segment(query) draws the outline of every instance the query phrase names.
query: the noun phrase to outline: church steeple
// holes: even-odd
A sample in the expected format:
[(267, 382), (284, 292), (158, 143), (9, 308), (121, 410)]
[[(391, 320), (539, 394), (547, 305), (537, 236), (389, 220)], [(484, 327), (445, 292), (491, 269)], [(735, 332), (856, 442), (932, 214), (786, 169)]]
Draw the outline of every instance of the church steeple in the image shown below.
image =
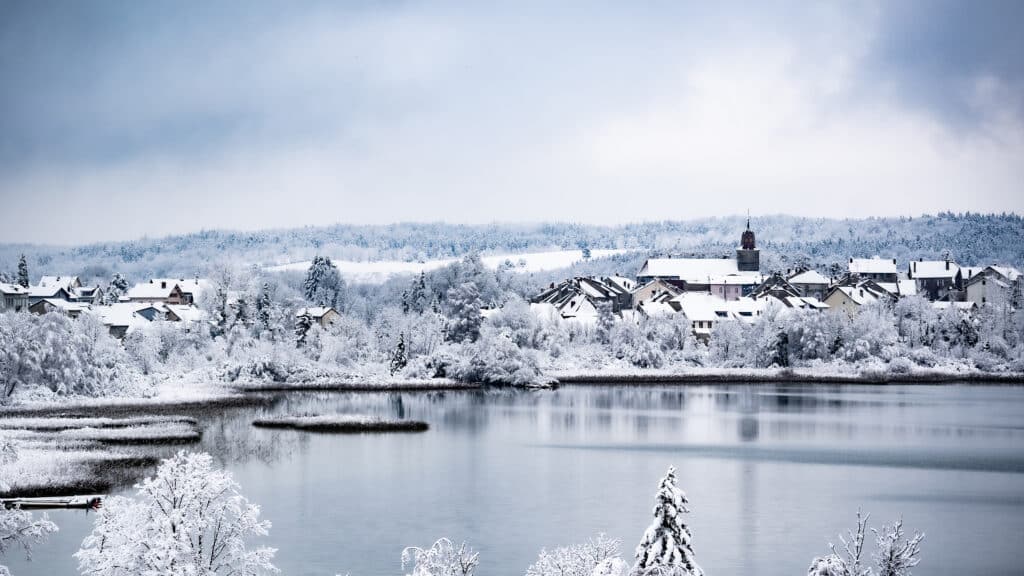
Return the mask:
[(746, 229), (741, 236), (741, 247), (736, 251), (737, 257), (737, 267), (740, 272), (758, 272), (760, 268), (759, 263), (759, 251), (756, 247), (756, 242), (755, 235), (750, 226), (750, 217), (748, 212)]

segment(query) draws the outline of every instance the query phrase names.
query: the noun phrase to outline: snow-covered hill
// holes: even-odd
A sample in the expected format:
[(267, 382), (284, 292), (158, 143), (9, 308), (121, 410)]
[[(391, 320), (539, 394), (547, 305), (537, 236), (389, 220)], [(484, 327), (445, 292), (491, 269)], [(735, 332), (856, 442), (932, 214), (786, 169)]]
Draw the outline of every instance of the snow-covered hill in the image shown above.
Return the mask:
[[(381, 283), (394, 276), (415, 274), (440, 268), (452, 263), (456, 259), (438, 259), (421, 262), (412, 262), (392, 260), (364, 261), (332, 260), (347, 281), (361, 283)], [(494, 269), (507, 262), (511, 264), (513, 270), (520, 272), (535, 272), (569, 267), (584, 259), (582, 250), (560, 250), (553, 251), (485, 256), (481, 258), (489, 268)], [(310, 267), (310, 261), (301, 261), (266, 267), (265, 270), (275, 272), (296, 270), (305, 271)], [(616, 249), (593, 249), (590, 256), (593, 259), (625, 253), (630, 250)]]

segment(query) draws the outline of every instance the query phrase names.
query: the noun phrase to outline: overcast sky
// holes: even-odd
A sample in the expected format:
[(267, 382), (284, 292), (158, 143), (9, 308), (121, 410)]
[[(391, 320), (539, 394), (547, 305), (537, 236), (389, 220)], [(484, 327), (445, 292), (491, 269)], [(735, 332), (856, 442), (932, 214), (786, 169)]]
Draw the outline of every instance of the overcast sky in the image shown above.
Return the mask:
[(831, 217), (933, 213), (941, 210), (1024, 212), (1024, 2), (915, 0), (855, 3), (795, 2), (510, 2), (314, 2), (6, 1), (0, 7), (0, 241), (71, 243), (153, 236), (212, 228), (252, 229), (316, 224), (443, 220), (461, 222), (568, 220), (601, 224), (744, 213), (784, 213)]

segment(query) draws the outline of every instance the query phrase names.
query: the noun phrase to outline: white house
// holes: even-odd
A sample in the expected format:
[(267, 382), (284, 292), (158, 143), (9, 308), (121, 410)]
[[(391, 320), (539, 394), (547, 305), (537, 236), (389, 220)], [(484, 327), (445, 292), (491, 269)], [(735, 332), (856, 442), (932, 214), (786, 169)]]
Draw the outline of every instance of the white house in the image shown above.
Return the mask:
[(308, 307), (298, 309), (296, 313), (296, 317), (307, 315), (319, 324), (322, 328), (326, 328), (332, 325), (340, 319), (340, 314), (332, 307)]
[(966, 301), (971, 302), (978, 306), (995, 301), (999, 298), (1008, 298), (1010, 303), (1019, 306), (1022, 300), (1022, 273), (1017, 269), (1012, 267), (996, 266), (989, 266), (976, 273), (965, 284)]
[(820, 300), (824, 298), (832, 281), (815, 270), (806, 270), (794, 273), (787, 278), (788, 283), (797, 290), (800, 297), (811, 297)]
[(29, 306), (29, 290), (17, 284), (0, 283), (0, 312), (9, 311), (27, 311)]
[(887, 259), (883, 259), (877, 256), (870, 258), (850, 258), (848, 265), (848, 273), (856, 275), (863, 279), (869, 279), (879, 283), (888, 283), (895, 284), (898, 279), (898, 274), (896, 260), (895, 258)]
[(827, 305), (829, 310), (845, 312), (852, 315), (861, 306), (873, 303), (886, 298), (895, 298), (890, 292), (881, 287), (878, 283), (871, 280), (860, 280), (854, 283), (846, 284), (837, 284), (830, 289), (826, 297), (822, 302)]
[(947, 260), (931, 261), (919, 260), (910, 262), (908, 266), (908, 278), (915, 281), (917, 293), (932, 301), (945, 299), (950, 293), (958, 290), (960, 270), (957, 264), (948, 259)]

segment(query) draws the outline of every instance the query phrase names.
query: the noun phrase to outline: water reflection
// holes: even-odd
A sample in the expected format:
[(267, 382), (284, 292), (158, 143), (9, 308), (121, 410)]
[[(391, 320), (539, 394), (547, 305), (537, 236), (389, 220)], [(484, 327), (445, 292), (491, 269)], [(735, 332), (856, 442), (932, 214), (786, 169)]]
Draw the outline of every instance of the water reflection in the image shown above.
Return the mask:
[[(551, 391), (486, 390), (377, 393), (281, 393), (266, 407), (235, 409), (201, 419), (202, 449), (212, 452), (274, 524), (268, 544), (280, 548), (278, 563), (286, 574), (398, 574), (398, 554), (404, 545), (428, 543), (441, 536), (469, 539), (482, 553), (481, 573), (522, 574), (541, 548), (578, 542), (601, 531), (623, 539), (627, 552), (647, 524), (655, 482), (670, 462), (678, 466), (681, 484), (690, 497), (697, 557), (710, 575), (803, 574), (811, 557), (827, 552), (826, 544), (850, 524), (858, 506), (887, 521), (902, 513), (910, 526), (930, 532), (922, 572), (934, 575), (1013, 573), (1024, 524), (1024, 387), (751, 386), (573, 386)], [(338, 413), (375, 415), (428, 421), (432, 429), (417, 435), (333, 435), (257, 429), (250, 422), (265, 415)], [(14, 561), (14, 574), (75, 573), (72, 552), (88, 527), (74, 518), (63, 524), (55, 542), (31, 566)]]

